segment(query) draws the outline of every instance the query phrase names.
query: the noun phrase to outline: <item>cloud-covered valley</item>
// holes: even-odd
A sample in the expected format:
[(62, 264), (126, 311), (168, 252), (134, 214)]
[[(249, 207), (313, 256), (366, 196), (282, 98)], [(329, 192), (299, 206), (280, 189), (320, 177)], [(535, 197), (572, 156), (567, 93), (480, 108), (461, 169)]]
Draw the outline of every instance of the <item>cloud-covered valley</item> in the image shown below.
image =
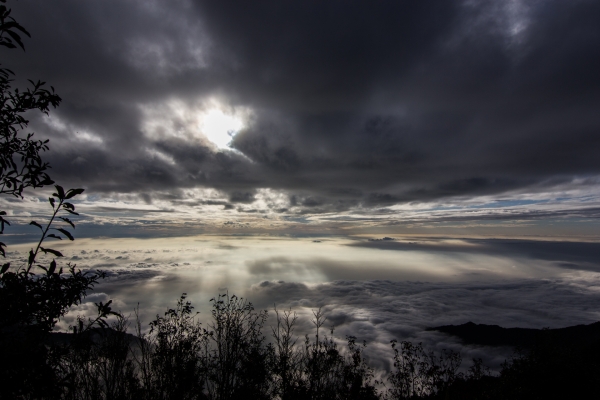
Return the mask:
[[(348, 334), (367, 341), (370, 355), (378, 367), (386, 368), (390, 353), (389, 340), (394, 339), (421, 342), (430, 349), (452, 349), (462, 351), (464, 359), (483, 357), (489, 365), (496, 367), (512, 353), (512, 349), (462, 345), (456, 338), (424, 330), (428, 327), (471, 322), (509, 327), (541, 328), (546, 327), (556, 328), (595, 322), (600, 317), (597, 305), (600, 300), (600, 261), (595, 243), (570, 242), (517, 241), (425, 238), (392, 240), (370, 240), (363, 238), (324, 237), (319, 240), (277, 238), (197, 236), (185, 238), (159, 239), (81, 239), (72, 244), (56, 245), (70, 262), (85, 270), (103, 269), (108, 276), (83, 303), (58, 324), (65, 330), (77, 315), (90, 315), (94, 312), (93, 302), (113, 300), (114, 307), (134, 319), (134, 309), (139, 305), (144, 328), (157, 315), (162, 315), (183, 292), (187, 294), (204, 322), (211, 316), (209, 299), (220, 293), (236, 294), (250, 300), (257, 309), (280, 310), (292, 309), (301, 317), (296, 332), (300, 337), (312, 331), (311, 314), (321, 306), (327, 317), (326, 329), (335, 328), (335, 336), (342, 340)], [(14, 246), (8, 256), (15, 265), (26, 261), (27, 245)]]

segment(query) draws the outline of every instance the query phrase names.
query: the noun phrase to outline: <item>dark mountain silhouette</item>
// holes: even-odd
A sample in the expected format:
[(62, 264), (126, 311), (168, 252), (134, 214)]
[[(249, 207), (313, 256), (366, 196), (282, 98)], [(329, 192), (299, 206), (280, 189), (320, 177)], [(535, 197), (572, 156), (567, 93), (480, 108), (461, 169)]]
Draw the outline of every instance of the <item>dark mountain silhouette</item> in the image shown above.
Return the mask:
[[(116, 335), (122, 335), (127, 343), (135, 344), (141, 339), (132, 334), (124, 332), (119, 332), (112, 328), (94, 327), (96, 328), (91, 328), (87, 331), (79, 335), (85, 339), (89, 339), (94, 342), (97, 343), (107, 339), (111, 339)], [(69, 332), (51, 332), (48, 338), (48, 343), (53, 344), (69, 345), (78, 337), (77, 335)]]
[(581, 347), (592, 345), (600, 340), (600, 322), (596, 322), (588, 325), (578, 325), (564, 328), (552, 329), (506, 328), (495, 325), (476, 324), (471, 322), (460, 325), (450, 325), (426, 328), (427, 331), (437, 331), (449, 334), (457, 337), (461, 339), (463, 343), (490, 346), (506, 346), (528, 348), (532, 348), (540, 339), (549, 340), (556, 343), (563, 343)]

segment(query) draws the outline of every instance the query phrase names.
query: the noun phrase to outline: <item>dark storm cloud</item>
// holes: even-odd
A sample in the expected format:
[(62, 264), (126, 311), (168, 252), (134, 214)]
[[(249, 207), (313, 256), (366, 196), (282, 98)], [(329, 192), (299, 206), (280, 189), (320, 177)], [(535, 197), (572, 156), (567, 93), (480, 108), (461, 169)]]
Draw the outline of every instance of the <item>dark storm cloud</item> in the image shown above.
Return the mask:
[(244, 203), (249, 204), (254, 202), (255, 200), (255, 193), (247, 192), (242, 192), (236, 191), (230, 194), (229, 201), (233, 203)]
[[(25, 54), (10, 51), (2, 64), (17, 71), (19, 78), (40, 78), (53, 84), (65, 102), (53, 113), (68, 127), (51, 127), (35, 119), (36, 132), (51, 137), (53, 177), (101, 191), (140, 192), (191, 187), (215, 187), (228, 193), (231, 203), (251, 203), (255, 188), (286, 189), (299, 205), (315, 212), (344, 209), (357, 205), (384, 206), (407, 201), (502, 193), (518, 187), (538, 191), (558, 179), (567, 182), (578, 176), (592, 176), (599, 173), (600, 85), (600, 3), (592, 1), (497, 1), (339, 2), (122, 1), (86, 2), (64, 0), (13, 3), (14, 16), (33, 33)], [(164, 103), (172, 98), (189, 105), (214, 96), (228, 106), (249, 108), (254, 116), (231, 144), (238, 152), (218, 152), (202, 138), (150, 137), (143, 127), (148, 117), (172, 118)], [(103, 142), (74, 139), (76, 131), (91, 132)], [(174, 118), (168, 130), (187, 132), (193, 129)]]

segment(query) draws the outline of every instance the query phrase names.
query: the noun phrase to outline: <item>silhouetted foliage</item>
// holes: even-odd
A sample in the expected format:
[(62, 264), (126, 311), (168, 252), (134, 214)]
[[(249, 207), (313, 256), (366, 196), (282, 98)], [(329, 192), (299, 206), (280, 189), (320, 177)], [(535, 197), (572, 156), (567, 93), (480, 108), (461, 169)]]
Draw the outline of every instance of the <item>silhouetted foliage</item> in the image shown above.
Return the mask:
[(555, 336), (543, 330), (537, 338), (536, 343), (531, 349), (519, 351), (513, 358), (505, 362), (499, 378), (501, 392), (515, 399), (577, 398), (595, 398), (599, 395), (598, 378), (600, 374), (600, 338), (593, 343), (566, 342), (557, 340)]
[(372, 383), (373, 375), (372, 369), (367, 366), (363, 358), (363, 350), (366, 345), (357, 345), (355, 337), (347, 337), (348, 351), (344, 353), (339, 348), (333, 336), (333, 329), (330, 330), (330, 336), (321, 334), (326, 319), (321, 309), (313, 312), (312, 322), (315, 328), (315, 337), (313, 342), (307, 334), (305, 337), (303, 353), (300, 359), (300, 364), (303, 368), (303, 373), (300, 377), (297, 387), (296, 398), (327, 399), (367, 399), (376, 398), (376, 391)]
[[(97, 339), (85, 342), (82, 347), (76, 339), (70, 342), (69, 357), (63, 357), (63, 370), (71, 370), (71, 382), (78, 382), (69, 393), (78, 393), (72, 398), (223, 399), (487, 399), (564, 398), (576, 393), (582, 399), (584, 393), (598, 392), (594, 385), (598, 370), (598, 349), (585, 348), (588, 355), (541, 341), (537, 350), (518, 354), (504, 365), (500, 375), (492, 375), (481, 359), (475, 359), (469, 369), (460, 373), (461, 355), (447, 350), (436, 353), (424, 350), (421, 344), (393, 341), (390, 351), (395, 366), (382, 383), (374, 380), (374, 372), (364, 358), (365, 344), (359, 345), (354, 337), (347, 337), (347, 347), (340, 348), (331, 331), (325, 336), (322, 331), (326, 319), (320, 309), (313, 312), (314, 336), (307, 335), (301, 343), (293, 333), (298, 316), (290, 310), (282, 312), (275, 310), (275, 326), (271, 327), (272, 339), (269, 343), (261, 333), (267, 311), (255, 311), (251, 304), (234, 296), (221, 295), (213, 299), (212, 320), (203, 329), (184, 293), (175, 307), (150, 323), (150, 331), (142, 334), (141, 321), (137, 321), (137, 340), (127, 340), (126, 324), (122, 322), (111, 330), (103, 327), (96, 335)], [(68, 360), (70, 368), (64, 366)]]
[[(75, 214), (75, 206), (65, 200), (72, 198), (84, 190), (80, 189), (66, 191), (56, 184), (56, 193), (48, 200), (53, 208), (53, 213), (45, 228), (33, 220), (31, 224), (41, 228), (42, 234), (35, 249), (30, 250), (27, 264), (11, 269), (10, 263), (5, 263), (0, 271), (0, 346), (3, 350), (3, 361), (0, 365), (0, 384), (2, 395), (8, 398), (39, 398), (57, 396), (61, 393), (61, 388), (66, 382), (57, 370), (56, 352), (52, 351), (48, 343), (51, 330), (73, 305), (80, 304), (89, 291), (106, 275), (101, 272), (82, 272), (69, 263), (65, 272), (53, 259), (47, 267), (37, 263), (37, 257), (40, 251), (58, 257), (63, 257), (57, 250), (41, 246), (47, 238), (62, 238), (57, 234), (47, 234), (53, 229), (72, 240), (72, 236), (65, 228), (50, 228), (60, 212)], [(73, 327), (74, 333), (83, 333), (95, 326), (107, 326), (106, 318), (115, 314), (109, 304), (100, 303), (96, 304), (99, 316), (88, 321), (79, 318), (77, 326)], [(74, 223), (65, 217), (58, 217), (73, 227)], [(44, 272), (36, 273), (31, 271), (34, 266)]]
[[(46, 267), (37, 262), (39, 252), (62, 258), (60, 251), (44, 246), (47, 238), (74, 240), (73, 235), (65, 228), (76, 226), (66, 215), (78, 215), (70, 199), (82, 193), (84, 189), (72, 189), (65, 191), (60, 185), (55, 185), (56, 192), (48, 199), (53, 210), (49, 221), (43, 226), (34, 220), (29, 224), (41, 229), (41, 236), (36, 247), (31, 249), (26, 264), (11, 267), (10, 263), (4, 263), (0, 269), (0, 344), (3, 361), (0, 365), (0, 397), (5, 398), (56, 398), (62, 395), (66, 381), (58, 368), (61, 351), (49, 343), (51, 330), (73, 305), (79, 304), (86, 295), (105, 275), (101, 272), (84, 273), (76, 269), (74, 265), (67, 264), (66, 271), (53, 260)], [(30, 81), (31, 87), (23, 91), (12, 87), (14, 72), (6, 68), (0, 68), (0, 193), (22, 198), (24, 189), (37, 188), (53, 183), (46, 171), (50, 166), (41, 159), (41, 153), (48, 150), (48, 140), (33, 140), (34, 133), (24, 133), (29, 122), (25, 117), (26, 113), (37, 109), (47, 115), (50, 107), (57, 107), (61, 100), (52, 87), (46, 88), (45, 83)], [(22, 35), (30, 36), (26, 29), (13, 18), (5, 0), (0, 0), (0, 46), (10, 49), (19, 47), (24, 50)], [(106, 325), (106, 318), (114, 313), (108, 304), (98, 303), (98, 317), (86, 324), (81, 319), (73, 331), (81, 333), (95, 325)], [(10, 222), (5, 219), (7, 211), (0, 211), (0, 235)], [(0, 242), (0, 255), (6, 257), (5, 244)], [(56, 227), (56, 220), (61, 220), (65, 227)]]
[(116, 321), (110, 326), (96, 327), (77, 331), (65, 343), (57, 343), (50, 347), (51, 352), (50, 359), (57, 376), (57, 383), (61, 390), (59, 398), (76, 400), (81, 399), (132, 399), (141, 398), (142, 393), (136, 367), (130, 355), (135, 338), (126, 333), (128, 321), (118, 314)]
[(212, 321), (205, 332), (208, 342), (205, 350), (203, 362), (207, 371), (207, 391), (210, 398), (219, 399), (239, 399), (249, 397), (259, 399), (269, 399), (270, 375), (267, 365), (270, 349), (264, 346), (265, 338), (261, 332), (268, 314), (266, 311), (255, 312), (253, 305), (242, 298), (225, 294), (212, 299)]
[(199, 357), (206, 345), (206, 338), (199, 323), (196, 322), (192, 313), (193, 308), (189, 302), (185, 301), (186, 296), (184, 293), (179, 300), (175, 309), (168, 309), (163, 318), (158, 316), (150, 324), (151, 329), (149, 335), (141, 335), (141, 328), (137, 329), (140, 340), (141, 357), (139, 361), (143, 387), (151, 394), (150, 398), (163, 399), (195, 399), (202, 390), (206, 371), (201, 364)]
[[(493, 376), (480, 359), (476, 359), (467, 371), (458, 373), (462, 358), (459, 353), (445, 350), (438, 353), (427, 351), (420, 344), (392, 341), (390, 354), (394, 367), (383, 382), (374, 381), (374, 372), (364, 357), (365, 344), (357, 344), (356, 337), (346, 337), (347, 346), (341, 349), (331, 330), (327, 335), (323, 334), (325, 318), (320, 309), (313, 312), (314, 336), (307, 335), (301, 343), (293, 332), (298, 316), (290, 310), (282, 312), (275, 310), (275, 326), (270, 327), (272, 335), (270, 343), (262, 333), (267, 316), (267, 311), (255, 311), (251, 304), (243, 299), (225, 294), (212, 299), (211, 321), (204, 328), (199, 322), (191, 304), (183, 293), (175, 307), (156, 317), (149, 325), (150, 330), (144, 333), (140, 319), (136, 321), (136, 336), (127, 334), (128, 322), (120, 314), (110, 326), (105, 322), (99, 325), (95, 319), (81, 320), (69, 339), (56, 343), (45, 340), (46, 354), (34, 358), (36, 364), (28, 371), (44, 372), (53, 379), (35, 382), (43, 391), (13, 392), (24, 398), (109, 399), (413, 399), (488, 399), (585, 398), (584, 393), (597, 392), (596, 383), (599, 351), (598, 346), (577, 350), (556, 342), (540, 340), (538, 346), (528, 352), (521, 352), (505, 363), (500, 375)], [(22, 342), (26, 348), (32, 344)], [(107, 318), (105, 313), (98, 318)]]
[[(45, 82), (29, 80), (31, 87), (23, 91), (11, 87), (13, 72), (6, 68), (0, 68), (0, 193), (21, 197), (24, 189), (29, 187), (36, 188), (53, 183), (46, 171), (49, 167), (47, 163), (43, 161), (40, 154), (48, 149), (48, 140), (33, 140), (34, 133), (23, 134), (23, 130), (27, 128), (29, 122), (23, 115), (28, 111), (36, 109), (48, 115), (50, 106), (55, 107), (59, 105), (61, 98), (55, 94), (53, 87), (47, 88)], [(11, 11), (4, 4), (0, 4), (0, 45), (9, 48), (24, 47), (21, 38), (21, 34), (30, 36), (26, 29), (22, 26), (10, 15)], [(6, 4), (6, 0), (0, 2)]]
[(275, 306), (274, 311), (276, 315), (276, 327), (271, 327), (272, 337), (274, 341), (272, 355), (271, 366), (273, 373), (273, 394), (283, 399), (291, 399), (298, 398), (298, 394), (304, 390), (304, 386), (301, 382), (302, 372), (302, 354), (296, 350), (297, 337), (294, 336), (295, 325), (297, 321), (297, 314), (288, 309), (280, 313)]
[(421, 398), (441, 393), (445, 393), (448, 389), (457, 379), (462, 378), (462, 374), (457, 373), (462, 361), (460, 354), (455, 352), (443, 350), (438, 357), (432, 352), (426, 352), (420, 343), (416, 345), (410, 342), (402, 341), (399, 347), (395, 339), (392, 343), (394, 365), (394, 369), (391, 374), (389, 380), (391, 387), (388, 394), (389, 398), (396, 400), (402, 399)]

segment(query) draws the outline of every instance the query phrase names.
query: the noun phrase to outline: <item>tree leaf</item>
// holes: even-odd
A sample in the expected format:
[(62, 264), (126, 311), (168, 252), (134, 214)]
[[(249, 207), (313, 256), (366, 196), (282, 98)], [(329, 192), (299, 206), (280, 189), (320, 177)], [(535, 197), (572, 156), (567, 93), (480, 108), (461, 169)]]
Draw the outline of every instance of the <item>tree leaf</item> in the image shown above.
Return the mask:
[(7, 32), (17, 44), (24, 50), (24, 46), (19, 35), (17, 33), (10, 30), (6, 30), (6, 34)]
[(8, 269), (10, 267), (10, 263), (7, 263), (3, 264), (0, 270), (0, 274), (4, 274)]
[(48, 273), (50, 274), (54, 273), (54, 272), (56, 268), (56, 264), (55, 260), (52, 260), (51, 264), (50, 265), (50, 269), (49, 267)]
[(69, 240), (73, 241), (74, 239), (74, 238), (71, 233), (66, 230), (67, 229), (59, 228), (52, 228), (62, 233), (69, 238)]
[(38, 227), (39, 228), (43, 231), (43, 229), (41, 225), (35, 221), (31, 221), (29, 225), (33, 225)]
[(65, 217), (58, 217), (69, 224), (74, 228), (75, 228), (75, 226), (73, 222), (69, 219)]
[(60, 185), (55, 185), (55, 187), (57, 191), (57, 193), (52, 194), (57, 197), (61, 200), (63, 200), (65, 195), (64, 190)]
[[(40, 248), (45, 254), (50, 253), (58, 257), (63, 257), (63, 255), (62, 253), (58, 251), (53, 249), (49, 249), (41, 247)], [(32, 252), (31, 252), (32, 254), (34, 253)]]
[(84, 192), (84, 189), (78, 188), (80, 189), (71, 189), (68, 191), (67, 192), (65, 196), (65, 199), (71, 199), (71, 198)]

